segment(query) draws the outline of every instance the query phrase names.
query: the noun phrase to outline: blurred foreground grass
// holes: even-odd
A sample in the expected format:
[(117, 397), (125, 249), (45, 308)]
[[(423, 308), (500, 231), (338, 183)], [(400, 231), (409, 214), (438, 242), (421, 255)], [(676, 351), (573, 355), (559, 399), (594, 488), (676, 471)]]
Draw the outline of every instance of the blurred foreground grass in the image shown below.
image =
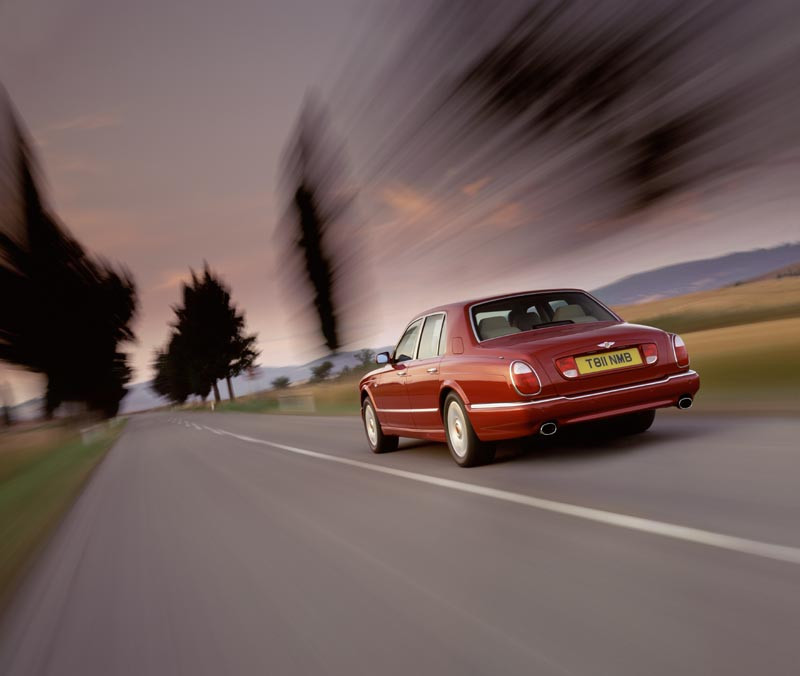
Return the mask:
[(681, 334), (687, 344), (693, 368), (701, 375), (701, 388), (697, 401), (697, 409), (737, 413), (800, 413), (800, 277), (794, 276), (754, 281), (723, 288), (617, 308), (620, 315), (627, 321), (649, 325)]
[(117, 439), (124, 426), (124, 421), (116, 421), (106, 428), (102, 428), (85, 444), (78, 429), (64, 425), (45, 425), (30, 429), (14, 429), (0, 433), (0, 563), (0, 609), (6, 604), (33, 556), (70, 506), (92, 471)]
[(718, 411), (799, 414), (800, 407), (800, 317), (755, 323), (683, 334), (688, 347), (692, 366), (700, 374), (701, 386), (697, 401), (697, 409)]

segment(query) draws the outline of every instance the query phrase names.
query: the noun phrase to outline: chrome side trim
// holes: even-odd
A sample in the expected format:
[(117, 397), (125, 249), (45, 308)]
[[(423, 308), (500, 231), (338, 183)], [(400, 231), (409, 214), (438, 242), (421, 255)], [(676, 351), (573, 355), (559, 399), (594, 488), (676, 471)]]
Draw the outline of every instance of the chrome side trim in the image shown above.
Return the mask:
[(383, 409), (377, 409), (377, 411), (384, 413), (423, 413), (438, 412), (438, 408), (413, 409), (409, 408), (399, 409)]
[(619, 392), (644, 388), (662, 384), (670, 381), (676, 379), (684, 378), (689, 376), (696, 375), (696, 371), (691, 370), (685, 373), (671, 375), (660, 380), (628, 386), (611, 389), (587, 394), (568, 396), (560, 396), (531, 401), (474, 404), (468, 405), (468, 410), (473, 411), (495, 410), (505, 408), (518, 408), (531, 406), (558, 401), (572, 401), (612, 394)]

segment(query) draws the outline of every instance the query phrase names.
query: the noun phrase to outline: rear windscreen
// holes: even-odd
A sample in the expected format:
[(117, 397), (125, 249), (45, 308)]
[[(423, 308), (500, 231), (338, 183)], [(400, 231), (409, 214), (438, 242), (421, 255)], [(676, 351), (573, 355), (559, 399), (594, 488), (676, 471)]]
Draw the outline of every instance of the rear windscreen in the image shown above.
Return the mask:
[(478, 337), (481, 341), (553, 325), (614, 321), (618, 319), (591, 297), (583, 293), (569, 291), (531, 294), (522, 296), (514, 296), (491, 301), (474, 306), (471, 311), (473, 321)]

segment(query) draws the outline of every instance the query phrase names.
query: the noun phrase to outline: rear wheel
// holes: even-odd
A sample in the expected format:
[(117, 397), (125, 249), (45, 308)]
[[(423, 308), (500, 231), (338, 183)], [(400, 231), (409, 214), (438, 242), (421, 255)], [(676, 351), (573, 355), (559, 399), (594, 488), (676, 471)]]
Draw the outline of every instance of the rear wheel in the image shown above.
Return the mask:
[(365, 398), (362, 407), (362, 417), (368, 442), (370, 449), (373, 453), (381, 453), (398, 449), (399, 438), (396, 436), (384, 434), (373, 406), (369, 398)]
[(451, 392), (445, 400), (444, 413), (444, 423), (448, 446), (452, 456), (456, 463), (463, 467), (470, 467), (488, 463), (494, 459), (494, 445), (481, 441), (476, 435), (466, 412), (465, 407), (459, 396)]
[(647, 410), (633, 413), (622, 416), (614, 423), (614, 430), (620, 434), (630, 435), (643, 433), (651, 427), (655, 418), (656, 410)]

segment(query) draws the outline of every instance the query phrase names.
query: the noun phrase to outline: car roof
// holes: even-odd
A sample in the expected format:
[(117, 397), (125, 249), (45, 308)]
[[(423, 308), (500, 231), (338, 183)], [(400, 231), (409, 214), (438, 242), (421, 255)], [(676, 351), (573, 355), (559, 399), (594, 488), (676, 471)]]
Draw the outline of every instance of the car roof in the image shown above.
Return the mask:
[(514, 297), (536, 294), (562, 292), (577, 292), (590, 294), (583, 289), (558, 287), (558, 288), (533, 290), (501, 294), (464, 301), (442, 305), (426, 310), (417, 314), (412, 321), (430, 314), (459, 310), (474, 305)]

